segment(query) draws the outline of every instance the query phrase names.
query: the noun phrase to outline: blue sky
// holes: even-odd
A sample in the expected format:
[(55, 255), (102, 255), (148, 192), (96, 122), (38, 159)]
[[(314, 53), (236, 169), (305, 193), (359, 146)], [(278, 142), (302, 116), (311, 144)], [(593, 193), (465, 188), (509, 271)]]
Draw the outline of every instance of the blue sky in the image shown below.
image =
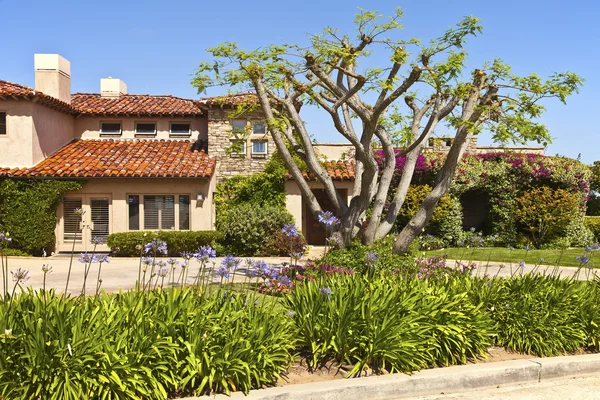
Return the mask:
[[(593, 1), (513, 0), (500, 1), (442, 0), (394, 2), (345, 0), (339, 1), (241, 1), (233, 0), (217, 2), (191, 1), (59, 1), (0, 0), (0, 38), (0, 78), (34, 87), (33, 53), (58, 53), (71, 61), (73, 92), (98, 92), (100, 78), (110, 76), (125, 80), (131, 93), (170, 94), (191, 98), (199, 97), (189, 82), (199, 61), (210, 61), (206, 48), (228, 40), (238, 42), (241, 47), (252, 48), (280, 42), (304, 42), (308, 33), (316, 33), (327, 25), (351, 32), (351, 22), (358, 7), (390, 14), (397, 5), (405, 10), (405, 36), (428, 40), (438, 35), (466, 15), (479, 16), (484, 27), (483, 34), (469, 41), (466, 47), (470, 54), (469, 67), (475, 67), (498, 56), (512, 65), (514, 72), (524, 74), (536, 72), (544, 77), (555, 71), (573, 71), (587, 79), (579, 94), (569, 98), (566, 107), (557, 101), (546, 102), (548, 110), (542, 120), (549, 128), (555, 141), (546, 149), (549, 155), (559, 154), (582, 159), (587, 163), (600, 159), (600, 133), (595, 117), (599, 114), (600, 66), (600, 6)], [(313, 136), (322, 141), (342, 141), (326, 118), (311, 112), (305, 117)], [(479, 143), (490, 144), (490, 140), (483, 135)], [(211, 96), (227, 90), (211, 90)]]

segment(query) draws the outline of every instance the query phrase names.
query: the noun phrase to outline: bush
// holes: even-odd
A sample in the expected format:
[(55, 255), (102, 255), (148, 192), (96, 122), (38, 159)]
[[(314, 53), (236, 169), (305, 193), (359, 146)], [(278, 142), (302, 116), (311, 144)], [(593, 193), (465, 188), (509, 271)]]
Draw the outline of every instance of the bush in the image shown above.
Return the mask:
[(580, 199), (577, 195), (562, 189), (553, 190), (547, 187), (539, 187), (526, 192), (521, 196), (517, 198), (517, 206), (515, 210), (515, 215), (516, 219), (530, 235), (534, 244), (538, 247), (554, 238), (565, 230), (571, 221), (576, 218), (579, 213)]
[(264, 249), (275, 233), (279, 230), (286, 224), (293, 222), (293, 218), (286, 210), (279, 207), (271, 206), (258, 207), (250, 203), (245, 203), (240, 205), (224, 210), (217, 222), (217, 227), (219, 231), (223, 232), (223, 239), (222, 243), (226, 252), (242, 256), (254, 256), (259, 254)]
[(127, 232), (115, 233), (108, 236), (107, 244), (111, 249), (112, 253), (117, 256), (136, 257), (140, 256), (140, 249), (136, 247), (148, 243), (153, 239), (157, 238), (166, 242), (169, 256), (178, 257), (182, 251), (193, 251), (201, 246), (210, 245), (214, 247), (215, 243), (222, 239), (222, 234), (217, 231), (138, 231), (136, 232)]
[(2, 179), (0, 183), (0, 223), (1, 229), (9, 234), (12, 239), (10, 247), (32, 255), (41, 255), (45, 249), (48, 255), (53, 250), (55, 245), (56, 211), (61, 198), (65, 192), (79, 190), (85, 182), (79, 181), (45, 180), (24, 180)]
[(591, 231), (595, 239), (596, 242), (600, 241), (600, 216), (586, 216), (584, 221), (585, 227)]
[(305, 251), (307, 243), (304, 237), (299, 232), (299, 235), (291, 237), (283, 233), (281, 229), (275, 231), (271, 237), (267, 242), (264, 248), (260, 250), (259, 255), (262, 256), (290, 256), (291, 252), (303, 254)]

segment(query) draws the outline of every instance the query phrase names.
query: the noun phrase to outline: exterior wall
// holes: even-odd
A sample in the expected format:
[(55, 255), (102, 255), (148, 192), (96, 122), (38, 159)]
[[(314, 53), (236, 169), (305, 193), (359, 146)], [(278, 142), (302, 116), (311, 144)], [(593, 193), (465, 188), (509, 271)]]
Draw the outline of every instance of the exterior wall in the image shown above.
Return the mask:
[(0, 135), (0, 166), (5, 167), (30, 167), (34, 165), (32, 148), (33, 136), (33, 124), (32, 111), (34, 104), (28, 101), (4, 100), (0, 100), (0, 110), (7, 113), (7, 135)]
[[(304, 206), (303, 206), (302, 195), (298, 186), (294, 180), (289, 180), (285, 182), (286, 204), (286, 208), (288, 211), (294, 218), (296, 225), (300, 227), (302, 231), (306, 231), (306, 215), (303, 215)], [(350, 204), (354, 185), (354, 181), (334, 181), (336, 189), (347, 189), (347, 204)], [(323, 189), (324, 187), (322, 183), (314, 181), (310, 181), (309, 186), (313, 189)]]
[(33, 104), (33, 127), (32, 150), (32, 160), (34, 165), (45, 159), (74, 138), (73, 134), (74, 116), (57, 111), (41, 105)]
[[(90, 197), (109, 197), (109, 233), (128, 232), (128, 207), (127, 196), (131, 194), (148, 195), (157, 194), (173, 195), (186, 194), (190, 195), (190, 230), (214, 230), (214, 208), (212, 202), (215, 180), (175, 179), (97, 179), (88, 181), (80, 191), (67, 193), (62, 197), (78, 197), (83, 198), (83, 208), (86, 213), (84, 218), (89, 218)], [(57, 217), (58, 221), (55, 232), (57, 240), (56, 247), (57, 251), (71, 251), (72, 242), (66, 242), (63, 238), (64, 222), (62, 201), (57, 210)], [(85, 229), (82, 242), (76, 244), (76, 251), (92, 250)], [(109, 249), (105, 246), (99, 246), (96, 250), (105, 251)], [(199, 193), (206, 199), (202, 202), (197, 200)]]
[(314, 146), (320, 155), (324, 157), (328, 160), (336, 160), (349, 159), (353, 158), (354, 152), (354, 146), (349, 143), (319, 143)]
[[(75, 119), (75, 137), (86, 139), (96, 139), (104, 137), (112, 137), (116, 139), (132, 139), (136, 138), (135, 131), (135, 126), (136, 122), (152, 122), (157, 124), (157, 134), (153, 137), (136, 137), (139, 138), (164, 139), (174, 139), (178, 138), (192, 140), (208, 140), (208, 126), (207, 117), (122, 117), (83, 116)], [(122, 134), (118, 136), (114, 135), (101, 135), (101, 124), (104, 122), (121, 122)], [(170, 124), (176, 122), (190, 123), (191, 135), (189, 136), (178, 135), (174, 136), (170, 136)]]
[[(217, 157), (218, 161), (216, 176), (220, 179), (237, 175), (242, 175), (246, 176), (254, 173), (263, 171), (268, 160), (276, 149), (274, 142), (269, 134), (263, 135), (250, 135), (246, 140), (246, 156), (241, 156), (229, 154), (228, 150), (232, 144), (232, 130), (231, 119), (246, 119), (249, 123), (264, 122), (264, 118), (260, 112), (252, 113), (243, 117), (237, 117), (233, 118), (229, 115), (231, 111), (218, 106), (211, 106), (208, 110), (208, 139), (209, 147), (208, 151), (209, 155)], [(253, 140), (263, 140), (267, 141), (267, 156), (252, 156), (251, 148)]]

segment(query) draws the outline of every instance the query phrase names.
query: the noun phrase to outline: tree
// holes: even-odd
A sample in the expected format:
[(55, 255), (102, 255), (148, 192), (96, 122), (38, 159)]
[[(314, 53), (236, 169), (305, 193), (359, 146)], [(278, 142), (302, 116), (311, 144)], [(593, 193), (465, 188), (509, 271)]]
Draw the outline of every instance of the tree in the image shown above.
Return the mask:
[[(556, 98), (564, 103), (567, 96), (578, 90), (583, 79), (573, 73), (556, 73), (545, 81), (535, 74), (524, 77), (515, 76), (508, 65), (497, 59), (465, 76), (463, 72), (467, 54), (463, 47), (467, 38), (480, 33), (482, 29), (477, 18), (465, 17), (455, 26), (426, 46), (416, 39), (409, 40), (387, 37), (400, 33), (402, 12), (398, 9), (387, 19), (377, 13), (361, 10), (355, 19), (356, 34), (353, 38), (330, 27), (311, 37), (309, 46), (283, 44), (247, 51), (240, 49), (235, 43), (227, 42), (208, 50), (215, 60), (201, 63), (192, 82), (200, 92), (213, 85), (228, 85), (240, 91), (253, 90), (257, 96), (253, 105), (250, 99), (244, 106), (262, 108), (271, 134), (278, 150), (313, 214), (318, 215), (322, 210), (294, 159), (294, 153), (323, 184), (325, 191), (342, 219), (336, 237), (338, 245), (345, 246), (357, 235), (367, 245), (390, 233), (407, 193), (418, 156), (439, 124), (443, 124), (454, 133), (455, 138), (430, 194), (394, 241), (394, 252), (403, 253), (429, 220), (438, 201), (448, 190), (458, 162), (466, 150), (468, 138), (487, 128), (499, 143), (534, 141), (547, 144), (551, 139), (547, 129), (536, 120), (545, 108), (538, 102), (545, 98)], [(302, 104), (312, 104), (329, 115), (336, 130), (355, 147), (356, 179), (350, 204), (346, 205), (337, 193), (333, 182), (319, 161), (307, 127), (301, 117)], [(406, 155), (404, 170), (397, 186), (391, 188), (396, 156)], [(374, 68), (369, 66), (374, 53), (389, 55), (389, 65)], [(381, 146), (385, 157), (383, 171), (379, 171), (373, 152), (375, 146)], [(394, 193), (391, 203), (386, 207), (387, 193)], [(394, 152), (394, 145), (402, 145), (401, 153)], [(370, 208), (370, 218), (365, 222), (366, 211)]]
[(592, 174), (592, 178), (590, 184), (590, 189), (589, 198), (587, 204), (586, 214), (592, 216), (596, 216), (600, 215), (600, 161), (594, 161), (590, 168)]

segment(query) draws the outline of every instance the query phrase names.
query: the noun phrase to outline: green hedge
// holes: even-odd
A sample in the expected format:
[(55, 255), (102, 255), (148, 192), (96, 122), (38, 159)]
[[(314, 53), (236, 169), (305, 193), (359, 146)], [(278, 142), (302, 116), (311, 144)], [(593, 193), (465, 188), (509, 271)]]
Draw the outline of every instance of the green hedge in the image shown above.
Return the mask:
[(129, 232), (115, 233), (108, 236), (107, 243), (114, 255), (134, 257), (139, 256), (140, 252), (136, 247), (150, 242), (152, 239), (157, 238), (166, 242), (169, 256), (179, 256), (182, 251), (193, 251), (201, 246), (210, 245), (214, 247), (215, 243), (222, 239), (222, 234), (217, 231), (137, 231), (135, 232)]
[(45, 248), (47, 255), (51, 252), (55, 244), (56, 210), (61, 198), (65, 192), (79, 190), (83, 185), (84, 181), (38, 180), (25, 180), (3, 179), (0, 183), (0, 230), (8, 233), (12, 239), (10, 247), (28, 254), (41, 255)]
[(585, 218), (584, 225), (592, 232), (594, 236), (596, 241), (600, 241), (600, 216), (586, 216)]

